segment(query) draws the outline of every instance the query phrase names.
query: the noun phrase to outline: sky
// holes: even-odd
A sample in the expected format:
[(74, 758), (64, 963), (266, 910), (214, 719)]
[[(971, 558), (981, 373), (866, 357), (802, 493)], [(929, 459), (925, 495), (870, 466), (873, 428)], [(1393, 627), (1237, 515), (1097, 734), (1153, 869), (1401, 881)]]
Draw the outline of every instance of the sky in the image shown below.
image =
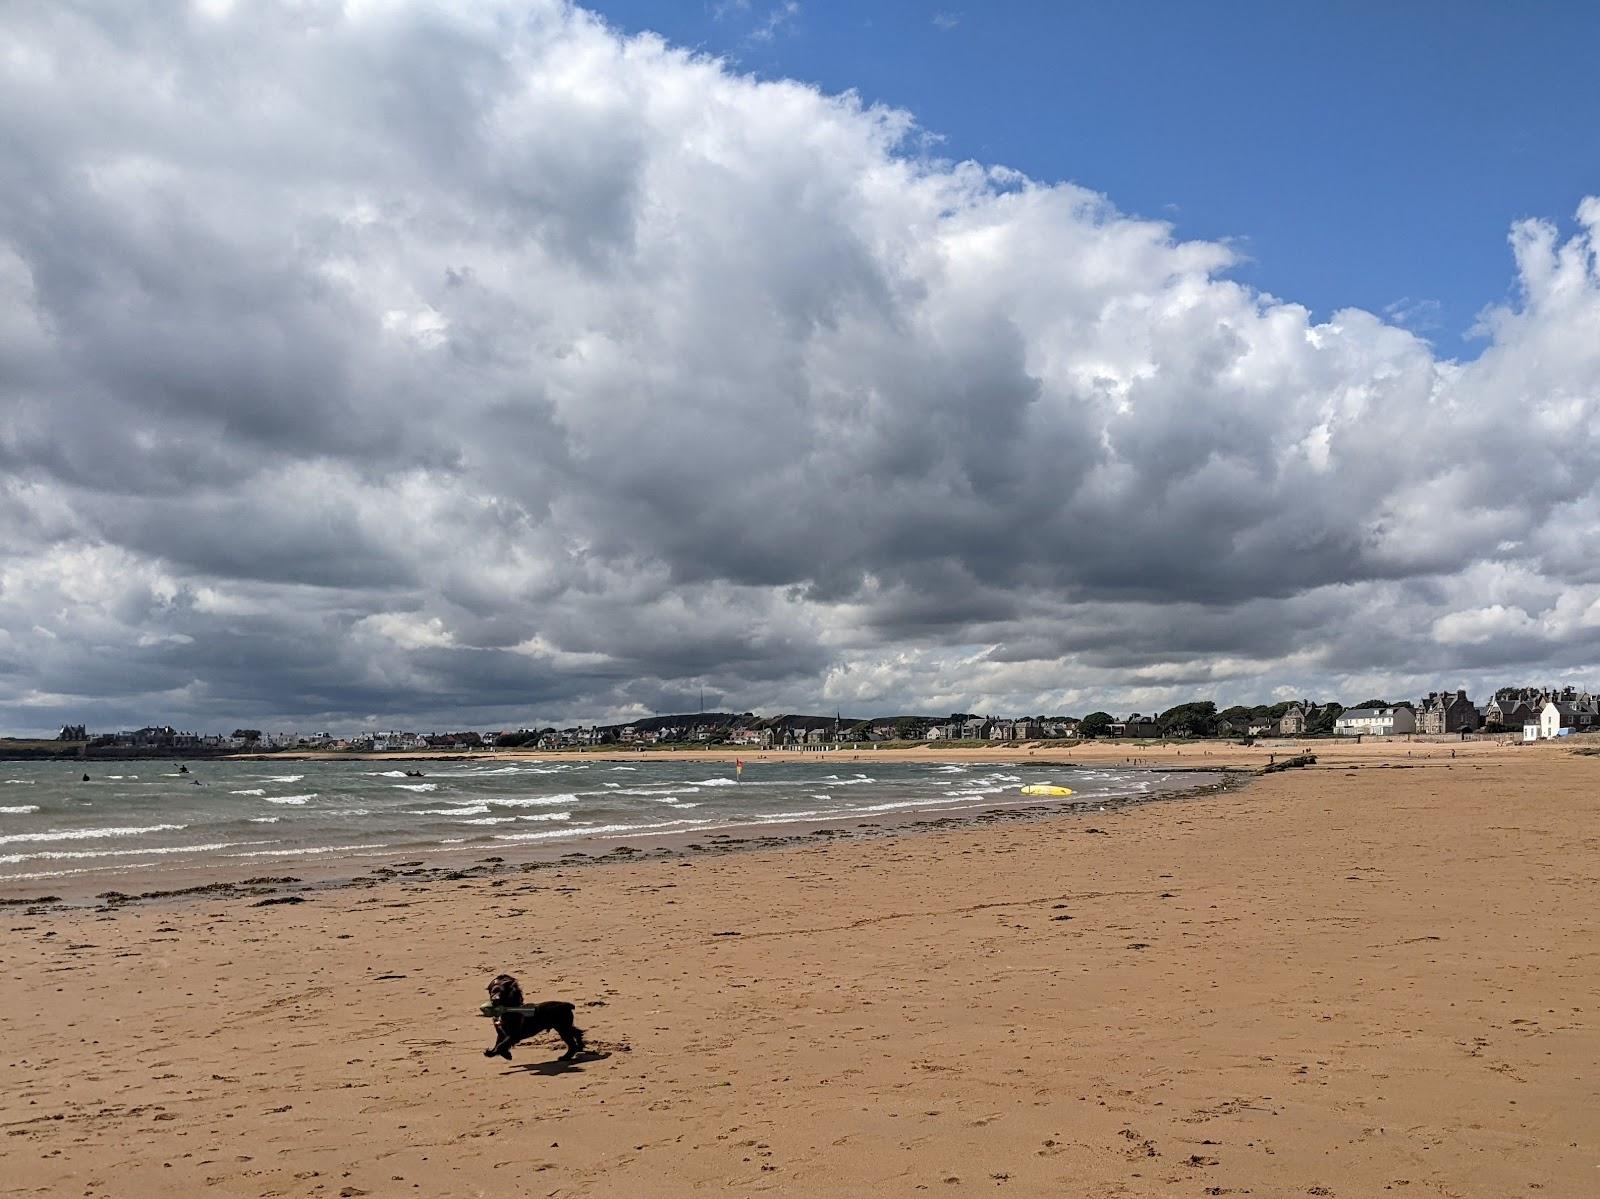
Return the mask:
[(1313, 697), (1355, 700), (1511, 683), (1600, 682), (1600, 186), (1590, 12), (1550, 5), (1510, 18), (1487, 6), (1132, 6), (739, 4), (573, 8), (552, 1), (235, 4), (44, 4), (0, 9), (0, 732), (165, 723), (196, 729), (518, 726), (710, 708), (763, 711), (1070, 713)]
[(665, 5), (647, 0), (602, 0), (594, 9), (628, 33), (651, 30), (762, 78), (793, 78), (911, 111), (938, 155), (1007, 165), (1042, 181), (1070, 181), (1105, 194), (1123, 211), (1173, 222), (1180, 236), (1228, 241), (1243, 258), (1229, 276), (1307, 306), (1319, 320), (1354, 305), (1404, 323), (1452, 358), (1475, 357), (1485, 342), (1471, 333), (1481, 309), (1515, 298), (1505, 233), (1512, 221), (1541, 216), (1570, 231), (1576, 202), (1594, 189), (1600, 154), (1600, 75), (1593, 68), (1600, 9), (1588, 3), (1505, 4), (1457, 0), (1311, 5), (1252, 0), (1213, 5), (1171, 0), (1135, 3), (929, 3), (918, 0), (729, 0)]

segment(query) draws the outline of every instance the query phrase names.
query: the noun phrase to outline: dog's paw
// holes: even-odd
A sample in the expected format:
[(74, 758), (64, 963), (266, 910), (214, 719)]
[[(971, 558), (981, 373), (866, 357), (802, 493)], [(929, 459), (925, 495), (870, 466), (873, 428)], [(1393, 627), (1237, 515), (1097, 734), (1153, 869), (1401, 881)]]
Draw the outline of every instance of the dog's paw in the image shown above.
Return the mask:
[(495, 1049), (492, 1047), (484, 1050), (482, 1055), (488, 1058), (495, 1056)]

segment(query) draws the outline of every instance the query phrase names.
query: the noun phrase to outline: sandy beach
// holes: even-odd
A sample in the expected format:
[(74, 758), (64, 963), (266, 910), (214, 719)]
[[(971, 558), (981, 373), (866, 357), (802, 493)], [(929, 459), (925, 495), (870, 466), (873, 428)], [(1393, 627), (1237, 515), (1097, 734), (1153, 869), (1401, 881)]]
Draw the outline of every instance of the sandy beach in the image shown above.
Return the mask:
[[(206, 898), (104, 911), (4, 909), (0, 978), (0, 1194), (33, 1195), (639, 1195), (890, 1195), (983, 1193), (1090, 1196), (1588, 1196), (1600, 1192), (1600, 916), (1600, 759), (1553, 747), (1317, 744), (1318, 766), (1263, 777), (1226, 793), (1095, 814), (719, 856), (543, 870), (535, 874), (315, 892), (298, 904)], [(521, 1046), (512, 1064), (484, 1059), (490, 1023), (476, 1014), (489, 976), (515, 972), (531, 997), (573, 1000), (596, 1053), (563, 1067), (553, 1037)], [(1280, 747), (1121, 750), (1163, 764), (1260, 765)], [(1072, 761), (1117, 748), (1075, 746)]]
[(1222, 766), (1258, 768), (1285, 757), (1310, 752), (1332, 762), (1401, 762), (1416, 758), (1496, 755), (1519, 748), (1518, 739), (1507, 735), (1501, 738), (1409, 737), (1398, 738), (1264, 739), (1248, 745), (1238, 742), (1087, 740), (1007, 742), (966, 741), (874, 748), (870, 744), (821, 747), (809, 750), (783, 750), (733, 747), (629, 749), (618, 745), (579, 750), (490, 749), (465, 753), (362, 753), (295, 751), (253, 755), (233, 755), (233, 759), (271, 762), (355, 760), (409, 762), (479, 760), (565, 760), (623, 762), (666, 760), (751, 763), (768, 761), (846, 764), (854, 762), (990, 762), (1023, 760), (1044, 763), (1127, 764), (1203, 768)]

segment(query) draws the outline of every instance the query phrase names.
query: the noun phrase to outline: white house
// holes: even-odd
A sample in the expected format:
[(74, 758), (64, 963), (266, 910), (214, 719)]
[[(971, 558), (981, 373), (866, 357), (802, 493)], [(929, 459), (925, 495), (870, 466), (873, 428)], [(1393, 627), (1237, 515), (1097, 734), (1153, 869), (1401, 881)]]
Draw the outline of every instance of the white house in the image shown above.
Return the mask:
[(1359, 735), (1382, 736), (1413, 733), (1417, 730), (1415, 712), (1410, 707), (1398, 706), (1381, 708), (1362, 708), (1345, 711), (1336, 721), (1335, 730), (1336, 735)]
[(1594, 727), (1595, 715), (1584, 706), (1574, 702), (1564, 701), (1550, 701), (1545, 704), (1540, 713), (1540, 737), (1552, 738), (1573, 732), (1586, 731)]

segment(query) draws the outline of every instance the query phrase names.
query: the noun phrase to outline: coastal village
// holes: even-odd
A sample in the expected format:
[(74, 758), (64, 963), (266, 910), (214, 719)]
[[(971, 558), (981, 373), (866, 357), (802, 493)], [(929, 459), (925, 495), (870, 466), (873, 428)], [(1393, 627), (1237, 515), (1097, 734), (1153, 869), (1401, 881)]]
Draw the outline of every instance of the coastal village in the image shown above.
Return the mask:
[(844, 746), (1007, 744), (1075, 739), (1183, 740), (1213, 738), (1236, 740), (1321, 737), (1490, 736), (1533, 742), (1600, 730), (1600, 693), (1567, 687), (1503, 687), (1481, 706), (1463, 690), (1431, 692), (1415, 702), (1372, 700), (1350, 707), (1307, 699), (1219, 710), (1213, 701), (1197, 701), (1150, 713), (996, 717), (956, 712), (946, 717), (888, 716), (865, 719), (796, 714), (762, 717), (752, 713), (709, 712), (651, 717), (624, 723), (445, 732), (373, 731), (350, 736), (238, 729), (228, 734), (201, 734), (159, 725), (99, 734), (82, 724), (63, 726), (56, 741), (82, 746), (86, 752), (210, 754), (298, 751), (426, 753), (516, 748), (550, 751), (599, 747), (721, 746), (796, 751)]

